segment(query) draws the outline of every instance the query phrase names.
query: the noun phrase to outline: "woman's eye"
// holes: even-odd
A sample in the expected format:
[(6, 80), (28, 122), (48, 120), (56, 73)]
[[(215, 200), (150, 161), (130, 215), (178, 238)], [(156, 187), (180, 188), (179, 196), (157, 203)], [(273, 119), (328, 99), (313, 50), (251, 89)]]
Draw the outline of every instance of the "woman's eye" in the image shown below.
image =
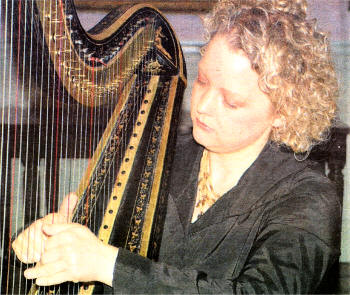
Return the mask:
[(207, 82), (203, 79), (199, 77), (197, 77), (196, 82), (201, 85), (205, 85), (206, 83)]
[(233, 109), (237, 108), (237, 104), (233, 101), (229, 99), (224, 99), (224, 102), (226, 106)]

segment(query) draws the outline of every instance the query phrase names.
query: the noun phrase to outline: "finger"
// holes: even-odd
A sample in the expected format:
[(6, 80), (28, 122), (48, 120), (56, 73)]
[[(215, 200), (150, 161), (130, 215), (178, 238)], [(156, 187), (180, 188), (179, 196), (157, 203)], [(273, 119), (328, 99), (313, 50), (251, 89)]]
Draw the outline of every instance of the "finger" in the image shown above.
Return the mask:
[(74, 237), (68, 232), (64, 231), (62, 232), (57, 234), (49, 237), (45, 243), (44, 252), (45, 253), (49, 251), (55, 251), (56, 253), (60, 253), (73, 243), (73, 241)]
[(76, 227), (76, 224), (47, 224), (43, 226), (43, 232), (48, 236), (53, 236), (63, 232), (66, 231), (70, 230)]
[(69, 245), (76, 244), (81, 237), (86, 237), (86, 234), (95, 236), (85, 227), (79, 224), (73, 223), (68, 224), (62, 224), (48, 225), (43, 227), (44, 232), (48, 236), (45, 242), (45, 246), (44, 250), (46, 251), (54, 249), (57, 249), (57, 251), (60, 251)]
[(41, 220), (40, 219), (20, 234), (12, 244), (12, 246), (19, 260), (25, 263), (31, 263), (36, 262), (40, 260), (40, 256), (42, 252), (43, 246), (43, 241), (47, 238), (42, 234), (41, 227), (42, 225)]
[(36, 262), (40, 260), (41, 253), (43, 252), (44, 247), (44, 243), (47, 237), (43, 234), (42, 229), (42, 225), (41, 221), (40, 221), (36, 223), (34, 227), (29, 227), (28, 230), (28, 237), (25, 236), (27, 239), (26, 243), (24, 243), (24, 247), (27, 252), (28, 257), (32, 257), (35, 259), (31, 262)]
[(39, 286), (49, 286), (63, 283), (69, 281), (68, 274), (67, 276), (66, 272), (59, 272), (52, 276), (41, 277), (41, 278), (36, 279), (36, 284)]
[(38, 247), (30, 247), (23, 242), (23, 238), (19, 236), (19, 238), (15, 240), (12, 244), (12, 247), (19, 260), (24, 263), (32, 263), (37, 262), (40, 260), (40, 256), (41, 252), (39, 250), (38, 252)]
[(57, 236), (50, 236), (46, 242), (45, 241), (44, 253), (48, 252), (49, 251), (57, 251), (61, 250), (61, 249), (65, 242), (61, 240), (59, 235), (55, 235)]
[(58, 213), (63, 216), (66, 221), (69, 222), (71, 221), (75, 206), (76, 206), (78, 199), (77, 195), (74, 193), (70, 193), (64, 198), (60, 207)]
[(24, 276), (28, 279), (35, 279), (45, 277), (50, 277), (55, 275), (58, 273), (65, 271), (65, 263), (61, 261), (58, 261), (54, 263), (44, 264), (38, 263), (35, 267), (27, 269), (24, 273)]
[(61, 260), (62, 255), (61, 251), (61, 247), (54, 247), (48, 250), (46, 248), (45, 250), (41, 256), (40, 263), (41, 265), (45, 265), (53, 263), (55, 263)]

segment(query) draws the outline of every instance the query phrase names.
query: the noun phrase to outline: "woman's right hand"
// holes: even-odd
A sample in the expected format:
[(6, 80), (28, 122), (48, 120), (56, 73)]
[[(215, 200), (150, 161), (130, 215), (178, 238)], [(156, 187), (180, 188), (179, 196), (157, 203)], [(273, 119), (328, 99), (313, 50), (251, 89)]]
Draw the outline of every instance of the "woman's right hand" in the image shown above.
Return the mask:
[(57, 213), (53, 213), (49, 214), (42, 218), (37, 220), (33, 223), (20, 234), (17, 237), (12, 244), (13, 249), (17, 256), (20, 261), (24, 263), (35, 263), (40, 261), (44, 248), (44, 244), (47, 237), (43, 231), (42, 228), (44, 224), (70, 223), (72, 219), (73, 212), (79, 198), (73, 193), (69, 193), (64, 199)]

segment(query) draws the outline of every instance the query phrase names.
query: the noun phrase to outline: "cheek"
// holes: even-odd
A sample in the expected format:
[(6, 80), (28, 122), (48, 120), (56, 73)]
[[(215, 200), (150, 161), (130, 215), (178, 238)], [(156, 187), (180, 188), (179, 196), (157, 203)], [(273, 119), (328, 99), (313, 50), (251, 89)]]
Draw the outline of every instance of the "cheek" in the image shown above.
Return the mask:
[(195, 98), (193, 94), (192, 94), (190, 102), (190, 106), (191, 114), (193, 112), (195, 104)]
[(196, 87), (194, 87), (192, 93), (190, 103), (190, 110), (192, 115), (195, 112), (197, 104), (198, 104), (199, 97), (199, 93), (196, 89)]
[(190, 106), (190, 117), (193, 123), (194, 117), (195, 119), (195, 115), (194, 108), (195, 110), (194, 101), (195, 100), (191, 99)]
[(255, 112), (243, 110), (238, 110), (229, 116), (221, 113), (221, 116), (218, 116), (219, 130), (228, 137), (233, 136), (241, 136), (245, 137), (256, 136), (256, 134), (261, 134), (267, 128), (271, 125), (271, 120), (268, 120), (269, 116), (265, 115), (260, 111)]

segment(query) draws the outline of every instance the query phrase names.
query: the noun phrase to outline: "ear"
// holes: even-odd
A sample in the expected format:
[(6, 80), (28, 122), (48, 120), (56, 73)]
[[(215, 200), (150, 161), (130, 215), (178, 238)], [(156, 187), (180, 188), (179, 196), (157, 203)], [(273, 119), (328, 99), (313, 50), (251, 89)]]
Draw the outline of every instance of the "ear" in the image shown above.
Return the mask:
[(272, 123), (272, 127), (277, 128), (283, 127), (282, 126), (284, 122), (284, 120), (278, 115), (276, 115)]

